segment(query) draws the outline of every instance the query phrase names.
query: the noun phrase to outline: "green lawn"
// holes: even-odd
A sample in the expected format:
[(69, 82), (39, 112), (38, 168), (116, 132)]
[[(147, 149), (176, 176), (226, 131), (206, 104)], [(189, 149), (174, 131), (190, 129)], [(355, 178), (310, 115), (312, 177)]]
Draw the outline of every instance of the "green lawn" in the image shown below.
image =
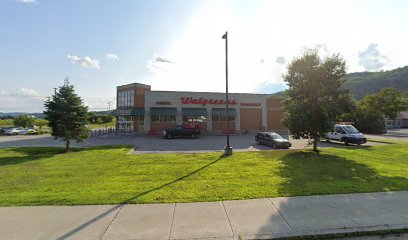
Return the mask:
[[(116, 121), (114, 118), (113, 121), (109, 123), (95, 124), (89, 124), (89, 127), (92, 129), (96, 129), (110, 128), (115, 127)], [(0, 119), (0, 127), (13, 127), (14, 125), (13, 119)], [(46, 128), (48, 127), (44, 127), (44, 129)]]
[(89, 128), (92, 129), (98, 129), (113, 128), (116, 126), (116, 119), (113, 119), (113, 121), (109, 123), (93, 124), (89, 124)]
[(67, 154), (62, 154), (60, 148), (18, 148), (0, 149), (0, 206), (19, 205), (56, 205), (89, 204), (143, 203), (174, 202), (211, 201), (230, 199), (241, 199), (318, 194), (365, 192), (396, 190), (408, 190), (408, 142), (381, 146), (360, 148), (353, 147), (343, 148), (324, 148), (319, 154), (306, 150), (291, 150), (236, 153), (229, 157), (223, 157), (220, 153), (200, 154), (166, 154), (126, 155), (130, 147), (123, 146), (82, 149), (77, 149)]
[(13, 119), (0, 119), (0, 127), (10, 127), (14, 126), (14, 124)]

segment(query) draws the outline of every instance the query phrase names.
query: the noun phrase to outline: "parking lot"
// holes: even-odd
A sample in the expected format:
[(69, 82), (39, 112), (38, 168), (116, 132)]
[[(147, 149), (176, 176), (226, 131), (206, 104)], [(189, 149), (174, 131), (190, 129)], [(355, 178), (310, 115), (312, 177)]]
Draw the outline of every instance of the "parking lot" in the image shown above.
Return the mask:
[[(72, 147), (88, 147), (110, 145), (130, 145), (135, 146), (133, 153), (175, 153), (205, 152), (222, 151), (226, 143), (226, 136), (213, 136), (205, 135), (196, 139), (184, 138), (166, 139), (159, 136), (138, 136), (116, 135), (107, 135), (99, 137), (94, 137), (85, 141), (84, 143), (73, 143)], [(59, 146), (63, 147), (64, 143), (59, 141), (48, 135), (40, 135), (30, 136), (19, 135), (15, 136), (0, 136), (0, 148), (11, 147), (46, 147), (50, 146), (54, 147)], [(249, 151), (272, 150), (270, 147), (256, 144), (254, 140), (254, 135), (250, 134), (244, 135), (236, 135), (230, 136), (230, 144), (235, 151)], [(307, 147), (307, 140), (296, 140), (289, 138), (292, 143), (292, 149), (302, 149)], [(362, 146), (345, 146), (344, 144), (331, 142), (330, 144), (323, 141), (319, 143), (319, 147), (360, 147)], [(383, 144), (376, 142), (368, 142), (361, 147), (378, 145)], [(383, 139), (387, 139), (387, 135), (378, 137), (370, 135), (369, 138), (374, 137)], [(408, 136), (401, 136), (398, 140), (408, 140)], [(282, 136), (286, 138), (289, 136)], [(396, 137), (390, 137), (393, 139)]]

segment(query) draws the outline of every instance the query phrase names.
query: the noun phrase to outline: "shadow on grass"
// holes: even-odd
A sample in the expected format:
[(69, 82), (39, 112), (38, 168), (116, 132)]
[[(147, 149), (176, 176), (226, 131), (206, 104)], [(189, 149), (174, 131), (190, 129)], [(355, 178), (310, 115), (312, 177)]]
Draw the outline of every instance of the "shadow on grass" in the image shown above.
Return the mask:
[[(279, 192), (284, 196), (314, 195), (319, 194), (351, 193), (380, 191), (401, 190), (408, 189), (408, 178), (402, 177), (394, 177), (382, 176), (374, 169), (364, 164), (356, 162), (350, 159), (331, 154), (323, 153), (317, 153), (310, 151), (300, 151), (287, 154), (282, 157), (282, 164), (277, 173), (285, 180), (279, 188)], [(362, 151), (372, 151), (373, 149), (368, 147)], [(358, 148), (350, 148), (346, 151), (353, 151)], [(360, 151), (363, 148), (359, 147)]]
[(21, 156), (11, 156), (0, 157), (0, 166), (15, 164), (19, 164), (31, 161), (47, 159), (59, 154), (68, 154), (76, 152), (86, 152), (98, 150), (108, 150), (125, 148), (127, 149), (132, 147), (130, 146), (97, 146), (99, 147), (85, 148), (72, 148), (69, 153), (64, 153), (64, 148), (60, 147), (28, 147), (10, 148), (2, 149), (3, 153), (10, 153), (10, 155), (13, 155), (13, 153), (17, 153)]
[(323, 140), (318, 143), (318, 147), (329, 147), (338, 148), (355, 150), (358, 149), (370, 149), (374, 146), (367, 145), (363, 145), (351, 144), (345, 145), (345, 144), (341, 142)]
[[(357, 149), (361, 151), (358, 155), (370, 152), (371, 156), (376, 157), (373, 153), (377, 148), (359, 148), (353, 148), (341, 149), (341, 156), (323, 151), (319, 153), (311, 151), (295, 151), (281, 156), (281, 162), (277, 174), (284, 180), (278, 188), (279, 194), (283, 196), (297, 196), (352, 193), (372, 192), (408, 189), (408, 178), (396, 176), (383, 176), (378, 172), (387, 161), (386, 156), (381, 157), (385, 159), (382, 165), (376, 165), (370, 166), (353, 160), (352, 156), (356, 154)], [(326, 234), (331, 232), (335, 229), (348, 232), (365, 231), (363, 227), (366, 223), (375, 226), (387, 226), (389, 220), (381, 218), (362, 223), (364, 218), (354, 217), (338, 210), (343, 207), (335, 208), (331, 205), (312, 197), (290, 197), (283, 200), (271, 199), (272, 206), (278, 210), (280, 214), (270, 214), (268, 222), (256, 230), (256, 238), (269, 239), (277, 233), (284, 235), (295, 236), (300, 234), (311, 235), (303, 237), (293, 237), (293, 239), (330, 239), (335, 237), (324, 236), (315, 234)], [(377, 209), (377, 205), (370, 205), (373, 211), (361, 210), (358, 215), (374, 219), (382, 211)], [(359, 205), (364, 205), (366, 200), (359, 201), (352, 198), (344, 197), (357, 209)], [(275, 227), (277, 222), (285, 226), (279, 229)], [(378, 150), (378, 154), (386, 154)]]
[[(163, 184), (159, 186), (143, 192), (139, 193), (132, 197), (127, 199), (121, 203), (116, 205), (112, 208), (97, 216), (82, 224), (61, 236), (56, 239), (60, 240), (67, 239), (71, 237), (71, 236), (105, 217), (116, 210), (118, 210), (113, 219), (118, 215), (125, 204), (128, 204), (134, 200), (138, 199), (138, 198), (148, 194), (152, 192), (157, 191), (163, 188), (171, 185), (181, 181), (203, 170), (225, 158), (230, 157), (226, 155), (221, 155), (221, 156), (207, 164), (185, 175), (167, 183)], [(101, 238), (103, 236), (98, 236)], [(108, 227), (109, 228), (110, 224)]]

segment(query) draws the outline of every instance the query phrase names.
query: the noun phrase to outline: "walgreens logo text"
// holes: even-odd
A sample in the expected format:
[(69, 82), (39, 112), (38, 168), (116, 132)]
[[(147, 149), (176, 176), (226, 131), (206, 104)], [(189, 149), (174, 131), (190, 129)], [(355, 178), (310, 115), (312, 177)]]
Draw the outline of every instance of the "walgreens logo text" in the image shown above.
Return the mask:
[[(208, 104), (213, 105), (225, 105), (226, 103), (226, 101), (221, 99), (213, 99), (199, 98), (185, 97), (181, 97), (180, 99), (182, 104), (195, 104), (199, 105), (204, 106)], [(230, 100), (228, 101), (229, 105), (235, 105), (237, 104), (236, 100)]]

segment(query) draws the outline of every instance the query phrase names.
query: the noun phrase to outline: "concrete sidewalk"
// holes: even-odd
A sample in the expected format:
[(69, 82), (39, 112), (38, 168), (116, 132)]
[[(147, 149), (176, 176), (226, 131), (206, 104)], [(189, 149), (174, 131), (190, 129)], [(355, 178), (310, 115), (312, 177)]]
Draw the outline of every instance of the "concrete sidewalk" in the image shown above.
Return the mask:
[(157, 204), (123, 205), (14, 207), (6, 207), (0, 208), (0, 239), (240, 239), (266, 239), (289, 236), (383, 230), (408, 228), (408, 191), (394, 192), (297, 197), (194, 203)]

